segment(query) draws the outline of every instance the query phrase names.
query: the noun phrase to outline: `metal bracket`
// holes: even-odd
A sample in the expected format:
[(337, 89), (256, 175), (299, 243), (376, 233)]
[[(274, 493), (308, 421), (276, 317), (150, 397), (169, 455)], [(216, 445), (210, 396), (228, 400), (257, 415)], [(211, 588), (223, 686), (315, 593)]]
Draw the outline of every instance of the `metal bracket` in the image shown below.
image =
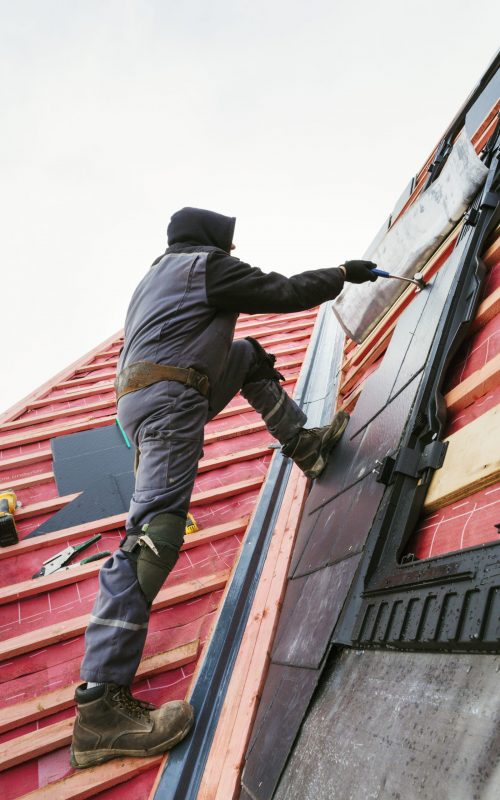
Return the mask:
[(401, 447), (395, 457), (387, 456), (381, 461), (377, 461), (373, 471), (377, 476), (377, 482), (389, 485), (395, 478), (396, 474), (402, 474), (411, 477), (418, 478), (423, 471), (429, 468), (438, 469), (443, 465), (448, 443), (436, 440), (426, 445), (423, 451), (406, 447)]
[(472, 207), (464, 214), (464, 221), (467, 225), (472, 226), (476, 225), (479, 218), (479, 212), (476, 208)]

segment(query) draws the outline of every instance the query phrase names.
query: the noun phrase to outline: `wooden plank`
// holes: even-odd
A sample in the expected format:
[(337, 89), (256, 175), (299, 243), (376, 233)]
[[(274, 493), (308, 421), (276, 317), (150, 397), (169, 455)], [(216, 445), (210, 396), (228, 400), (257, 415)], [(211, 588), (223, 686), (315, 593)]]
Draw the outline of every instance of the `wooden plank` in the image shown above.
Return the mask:
[(223, 430), (217, 431), (211, 433), (205, 434), (204, 443), (206, 445), (216, 441), (221, 441), (236, 437), (261, 431), (266, 429), (265, 423), (261, 420), (259, 420), (254, 423)]
[(25, 506), (15, 511), (15, 520), (17, 521), (56, 511), (64, 507), (78, 497), (80, 493), (73, 493), (64, 496), (52, 498)]
[(266, 675), (273, 641), (286, 586), (287, 573), (306, 494), (308, 481), (298, 468), (294, 465), (288, 484), (271, 543), (233, 671), (197, 796), (198, 800), (229, 800), (236, 797), (239, 789), (239, 776), (259, 699)]
[(77, 771), (60, 781), (48, 784), (22, 796), (19, 800), (84, 800), (94, 797), (107, 789), (117, 786), (129, 781), (134, 777), (154, 767), (158, 767), (162, 762), (161, 755), (149, 758), (130, 758), (116, 759), (97, 767)]
[(251, 460), (258, 458), (272, 455), (272, 451), (267, 444), (252, 448), (233, 452), (227, 455), (225, 454), (216, 458), (210, 459), (204, 459), (199, 462), (198, 474), (203, 474), (208, 471), (238, 463)]
[[(89, 564), (68, 566), (50, 575), (11, 584), (0, 588), (0, 605), (34, 596), (97, 576), (104, 561), (100, 560)], [(224, 524), (214, 526), (186, 536), (181, 550), (189, 550), (199, 545), (210, 543), (245, 531), (248, 521), (248, 515)]]
[[(199, 505), (212, 501), (217, 501), (258, 487), (266, 477), (262, 474), (253, 478), (202, 492), (198, 492), (192, 495), (190, 503), (190, 507)], [(28, 505), (16, 511), (15, 516), (15, 520), (17, 521), (57, 511), (64, 507), (81, 495), (81, 493), (74, 493), (63, 496), (53, 498)]]
[(116, 515), (75, 526), (51, 533), (43, 534), (39, 536), (25, 539), (18, 543), (4, 548), (0, 548), (0, 561), (7, 558), (21, 556), (27, 553), (57, 544), (64, 546), (69, 542), (81, 538), (87, 538), (93, 534), (123, 528), (126, 520), (126, 513)]
[(482, 259), (487, 266), (491, 268), (497, 264), (500, 257), (500, 226), (495, 229), (495, 231), (491, 243), (487, 248), (482, 255)]
[[(290, 338), (297, 339), (309, 337), (314, 325), (314, 319), (310, 320), (306, 319), (281, 327), (268, 327), (258, 331), (259, 340), (272, 337), (268, 342), (264, 343), (265, 347), (276, 343), (280, 343)], [(116, 361), (111, 361), (108, 363), (97, 363), (84, 365), (75, 371), (77, 377), (60, 384), (63, 387), (81, 385), (83, 381), (88, 382), (93, 382), (99, 379), (113, 377), (116, 373)], [(96, 373), (100, 370), (104, 370), (101, 375), (90, 375), (87, 373)], [(112, 364), (115, 366), (115, 370), (107, 370), (105, 369)], [(288, 334), (285, 338), (281, 333)], [(304, 333), (295, 333), (300, 331)]]
[[(270, 451), (267, 445), (263, 445), (258, 447), (238, 452), (234, 452), (227, 455), (212, 459), (204, 459), (199, 462), (198, 474), (202, 474), (209, 471), (225, 466), (260, 457), (270, 453)], [(5, 483), (4, 487), (0, 487), (0, 491), (4, 491), (7, 489), (15, 489), (27, 488), (49, 482), (55, 479), (54, 472), (44, 472), (36, 475), (28, 476), (15, 480), (11, 480)], [(45, 457), (47, 458), (51, 456), (51, 452), (47, 451)], [(0, 462), (0, 467), (2, 467), (2, 462)], [(247, 411), (251, 408), (248, 406)]]
[(41, 430), (32, 431), (21, 434), (7, 436), (0, 438), (0, 449), (13, 447), (49, 439), (68, 434), (105, 426), (114, 422), (116, 418), (113, 414), (112, 416), (98, 417), (71, 423), (63, 424), (59, 426), (50, 426)]
[[(30, 410), (44, 407), (48, 405), (94, 396), (99, 394), (114, 391), (114, 382), (110, 381), (99, 386), (73, 390), (66, 393), (56, 395), (51, 394), (46, 397), (28, 404), (27, 410)], [(56, 391), (60, 387), (55, 387)]]
[[(103, 533), (112, 530), (124, 529), (127, 513), (123, 513), (64, 529), (56, 532), (44, 534), (37, 537), (25, 539), (17, 544), (0, 549), (0, 561), (10, 557), (18, 557), (30, 552), (35, 551), (58, 544), (65, 546), (69, 542), (78, 539), (84, 539), (99, 532)], [(247, 517), (242, 517), (228, 523), (207, 528), (205, 532), (211, 531), (216, 539), (219, 528), (224, 530), (225, 526), (235, 525), (238, 529), (234, 532), (239, 532), (241, 521)], [(191, 533), (190, 538), (195, 535)]]
[(100, 560), (88, 564), (69, 566), (61, 569), (52, 574), (34, 579), (27, 580), (5, 586), (0, 588), (0, 605), (2, 605), (38, 595), (67, 585), (71, 585), (95, 576), (100, 570), (104, 560)]
[(283, 370), (295, 367), (302, 367), (303, 362), (304, 358), (297, 358), (286, 361), (282, 361), (278, 360), (277, 359), (276, 366), (279, 370)]
[[(256, 334), (254, 338), (258, 338), (259, 332), (259, 327), (274, 324), (279, 324), (283, 321), (284, 314), (252, 315), (250, 320), (240, 317), (236, 326), (236, 338), (241, 338), (239, 335), (244, 332), (247, 336), (250, 329), (256, 329)], [(287, 321), (306, 320), (315, 321), (319, 309), (317, 308), (303, 312), (295, 312), (290, 314), (286, 314)], [(262, 316), (273, 318), (261, 319)]]
[(473, 332), (475, 332), (484, 326), (500, 312), (500, 285), (480, 303), (475, 317), (471, 327)]
[(1, 431), (18, 429), (46, 423), (66, 417), (71, 416), (83, 415), (115, 406), (115, 399), (114, 394), (109, 399), (82, 406), (75, 406), (57, 411), (49, 412), (35, 416), (23, 417), (14, 421), (7, 422), (0, 426)]
[(191, 496), (190, 508), (227, 498), (249, 491), (260, 488), (265, 479), (265, 473), (246, 480), (209, 490), (205, 492), (199, 492)]
[(0, 752), (0, 772), (9, 769), (30, 759), (36, 758), (71, 743), (74, 721), (74, 717), (65, 720), (45, 727), (41, 730), (37, 730), (19, 737), (9, 740), (9, 746)]
[[(259, 330), (254, 339), (258, 336), (259, 340), (266, 337), (283, 333), (284, 334), (290, 334), (296, 331), (306, 329), (311, 331), (314, 324), (314, 319), (307, 319), (301, 318), (296, 322), (286, 322), (285, 324), (276, 326), (269, 326)], [(294, 338), (292, 335), (290, 338)]]
[(75, 369), (93, 358), (95, 354), (110, 344), (117, 336), (113, 336), (106, 340), (98, 346), (67, 367), (26, 397), (5, 412), (0, 415), (0, 423), (16, 418), (25, 411), (29, 403), (43, 396), (54, 389), (58, 385), (62, 383), (74, 373)]
[[(72, 391), (65, 394), (54, 395), (50, 395), (40, 400), (34, 401), (28, 405), (26, 410), (30, 410), (44, 407), (48, 405), (61, 403), (73, 400), (86, 398), (95, 395), (105, 394), (107, 392), (114, 392), (114, 381), (109, 381), (100, 385)], [(276, 365), (280, 369), (286, 369), (298, 366), (301, 366), (303, 359), (299, 358), (295, 358), (285, 362), (281, 362)], [(305, 347), (300, 348), (305, 351)], [(87, 406), (87, 411), (91, 406)]]
[(111, 358), (105, 362), (96, 363), (95, 361), (89, 364), (83, 366), (75, 371), (76, 376), (77, 376), (91, 372), (98, 372), (99, 370), (103, 370), (107, 368), (116, 367), (117, 358)]
[[(77, 617), (4, 640), (0, 644), (0, 661), (37, 650), (58, 642), (67, 640), (83, 634), (88, 624), (90, 615), (86, 614)], [(197, 597), (224, 587), (229, 574), (229, 569), (187, 581), (164, 589), (158, 594), (153, 604), (153, 610), (157, 610), (190, 600)]]
[(50, 459), (52, 459), (52, 453), (50, 447), (48, 448), (41, 448), (41, 449), (24, 455), (20, 455), (12, 458), (0, 459), (0, 472), (9, 469), (13, 469), (24, 466), (29, 465)]
[(296, 353), (301, 352), (305, 353), (308, 348), (309, 342), (303, 342), (305, 343), (298, 344), (291, 347), (286, 347), (280, 350), (275, 349), (275, 354), (278, 358), (283, 355), (291, 355)]
[[(26, 701), (3, 708), (0, 723), (0, 734), (57, 713), (73, 706), (75, 689), (81, 682), (76, 682), (67, 686), (37, 696)], [(198, 656), (201, 641), (197, 639), (172, 649), (145, 659), (140, 664), (135, 677), (135, 682), (192, 663)]]
[[(54, 403), (63, 403), (69, 400), (80, 400), (84, 397), (92, 397), (96, 394), (104, 394), (107, 392), (114, 392), (115, 386), (113, 381), (107, 381), (100, 386), (94, 386), (84, 389), (74, 389), (64, 394), (50, 394), (40, 400), (36, 400), (28, 404), (27, 411), (37, 408), (43, 408)], [(57, 386), (54, 391), (58, 390)]]
[[(470, 405), (476, 400), (482, 397), (488, 392), (496, 388), (500, 383), (500, 353), (484, 365), (481, 369), (477, 370), (445, 395), (445, 400), (448, 411), (455, 413), (465, 408)], [(498, 444), (500, 450), (500, 440)]]
[[(116, 415), (111, 415), (98, 418), (92, 418), (71, 423), (66, 423), (59, 426), (50, 426), (44, 429), (0, 438), (0, 448), (7, 448), (39, 441), (86, 430), (92, 428), (102, 427), (114, 423), (116, 419)], [(230, 430), (222, 432), (224, 434), (223, 438), (231, 438)], [(284, 383), (292, 383), (296, 380), (293, 377)], [(241, 435), (239, 427), (238, 429), (232, 429), (238, 431), (235, 436)], [(250, 433), (253, 426), (247, 426)]]
[[(312, 328), (302, 329), (294, 333), (292, 333), (287, 336), (274, 336), (265, 341), (262, 342), (262, 346), (267, 350), (274, 347), (276, 345), (287, 344), (291, 340), (296, 341), (300, 341), (305, 339), (309, 340), (312, 332)], [(290, 352), (287, 348), (285, 352)]]
[(424, 507), (426, 512), (431, 512), (455, 502), (495, 483), (500, 479), (500, 406), (496, 406), (448, 438), (449, 445), (443, 467), (435, 472), (428, 491)]
[(69, 379), (60, 383), (56, 388), (62, 389), (80, 386), (91, 385), (97, 384), (102, 381), (106, 381), (109, 379), (114, 379), (116, 375), (116, 369), (108, 370), (99, 375), (93, 375), (85, 377), (75, 378)]
[(0, 492), (10, 489), (17, 490), (39, 485), (49, 482), (54, 479), (54, 472), (46, 472), (44, 473), (40, 473), (36, 475), (28, 476), (16, 480), (12, 480), (6, 483), (4, 487), (0, 487)]

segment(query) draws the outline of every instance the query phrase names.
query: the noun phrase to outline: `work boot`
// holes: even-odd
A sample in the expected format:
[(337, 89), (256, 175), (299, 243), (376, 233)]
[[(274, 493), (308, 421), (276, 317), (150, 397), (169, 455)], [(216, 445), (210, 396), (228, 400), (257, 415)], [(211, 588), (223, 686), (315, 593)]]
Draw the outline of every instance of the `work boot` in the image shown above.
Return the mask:
[(291, 457), (308, 478), (316, 478), (322, 473), (326, 465), (329, 452), (341, 439), (349, 420), (349, 413), (340, 410), (334, 417), (330, 425), (321, 428), (301, 429), (297, 435), (282, 447), (282, 453), (286, 456)]
[(78, 687), (75, 693), (77, 708), (70, 759), (71, 765), (76, 768), (90, 767), (120, 756), (144, 757), (162, 753), (170, 749), (182, 740), (190, 730), (194, 717), (192, 705), (184, 701), (171, 701), (156, 709), (152, 704), (138, 700), (132, 696), (129, 688), (109, 683), (87, 689), (85, 684)]

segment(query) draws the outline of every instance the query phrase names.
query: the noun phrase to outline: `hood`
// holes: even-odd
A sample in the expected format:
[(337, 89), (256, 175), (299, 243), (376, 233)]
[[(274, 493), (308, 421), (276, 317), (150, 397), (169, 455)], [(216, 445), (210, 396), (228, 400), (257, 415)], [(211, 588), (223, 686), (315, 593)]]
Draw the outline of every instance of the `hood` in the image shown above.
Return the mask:
[(212, 211), (190, 207), (186, 207), (173, 214), (167, 229), (168, 245), (182, 244), (214, 246), (229, 253), (233, 239), (236, 218), (226, 216)]

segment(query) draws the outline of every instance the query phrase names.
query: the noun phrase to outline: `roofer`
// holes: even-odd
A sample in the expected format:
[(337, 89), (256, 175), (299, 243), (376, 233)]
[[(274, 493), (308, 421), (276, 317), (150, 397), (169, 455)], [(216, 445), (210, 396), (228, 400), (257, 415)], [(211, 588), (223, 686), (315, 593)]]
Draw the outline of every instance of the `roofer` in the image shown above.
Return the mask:
[(345, 412), (337, 413), (328, 427), (305, 429), (306, 416), (280, 385), (281, 376), (274, 366), (276, 358), (250, 337), (232, 342), (238, 313), (288, 313), (309, 309), (338, 296), (346, 280), (355, 283), (375, 280), (372, 261), (348, 261), (340, 267), (308, 271), (289, 278), (273, 272), (267, 274), (231, 256), (235, 219), (202, 209), (184, 208), (173, 215), (168, 228), (168, 251), (154, 262), (134, 293), (126, 316), (124, 346), (119, 359), (116, 383), (120, 423), (136, 447), (136, 482), (126, 525), (126, 536), (116, 553), (104, 563), (100, 573), (100, 586), (86, 634), (86, 650), (81, 669), (83, 684), (76, 689), (77, 714), (71, 753), (72, 766), (87, 767), (118, 756), (151, 756), (171, 748), (186, 735), (193, 721), (193, 708), (184, 701), (173, 701), (158, 708), (134, 698), (129, 690), (142, 656), (152, 603), (177, 560), (184, 535), (189, 504), (202, 450), (205, 423), (215, 417), (240, 390), (251, 406), (261, 414), (270, 433), (281, 443), (282, 449), (309, 477), (316, 478), (325, 466), (329, 450), (340, 440), (349, 418)]

